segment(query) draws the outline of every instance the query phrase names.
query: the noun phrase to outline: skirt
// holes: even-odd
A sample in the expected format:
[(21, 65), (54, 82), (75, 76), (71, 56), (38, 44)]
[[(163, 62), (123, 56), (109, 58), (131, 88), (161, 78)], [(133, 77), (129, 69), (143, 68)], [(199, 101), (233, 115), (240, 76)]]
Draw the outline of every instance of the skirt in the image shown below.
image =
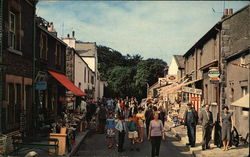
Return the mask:
[(107, 137), (111, 138), (114, 137), (115, 137), (115, 133), (114, 129), (108, 129), (107, 132)]
[(128, 132), (128, 136), (130, 139), (134, 138), (138, 138), (138, 132), (136, 131), (130, 131)]

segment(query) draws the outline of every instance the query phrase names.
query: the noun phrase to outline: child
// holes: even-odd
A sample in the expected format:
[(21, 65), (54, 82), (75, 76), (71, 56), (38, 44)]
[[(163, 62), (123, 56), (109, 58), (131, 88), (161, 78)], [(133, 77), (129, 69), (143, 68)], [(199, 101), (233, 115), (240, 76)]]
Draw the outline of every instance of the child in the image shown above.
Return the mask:
[(115, 118), (114, 120), (113, 115), (114, 114), (110, 113), (108, 118), (107, 121), (107, 135), (108, 147), (109, 149), (115, 146)]
[(138, 146), (137, 148), (136, 145), (136, 141), (137, 143), (136, 139), (138, 138), (138, 133), (137, 128), (138, 124), (137, 124), (138, 122), (136, 121), (138, 121), (136, 117), (136, 113), (134, 113), (132, 118), (131, 116), (128, 122), (128, 126), (127, 124), (128, 128), (129, 132), (128, 131), (128, 136), (131, 141), (131, 144), (130, 151), (133, 151), (133, 147), (136, 147), (136, 149), (138, 152), (139, 150)]
[(123, 147), (125, 135), (126, 129), (124, 118), (123, 116), (119, 116), (119, 119), (115, 127), (118, 131), (119, 132), (118, 135), (118, 152), (122, 152), (123, 151)]

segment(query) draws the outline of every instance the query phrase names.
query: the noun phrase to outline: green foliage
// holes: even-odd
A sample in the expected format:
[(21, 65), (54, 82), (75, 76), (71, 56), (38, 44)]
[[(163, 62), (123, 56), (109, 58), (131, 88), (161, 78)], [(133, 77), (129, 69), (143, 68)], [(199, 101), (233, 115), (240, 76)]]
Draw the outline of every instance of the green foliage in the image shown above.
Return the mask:
[(146, 97), (147, 87), (147, 83), (151, 85), (158, 81), (158, 77), (162, 77), (164, 73), (164, 68), (166, 67), (167, 63), (160, 59), (152, 59), (152, 58), (145, 60), (138, 54), (132, 56), (128, 54), (124, 56), (119, 52), (108, 47), (104, 46), (97, 46), (98, 58), (98, 63), (99, 61), (98, 69), (101, 75), (101, 79), (108, 82), (108, 86), (105, 90), (105, 97), (119, 97), (132, 96), (136, 96), (139, 100)]

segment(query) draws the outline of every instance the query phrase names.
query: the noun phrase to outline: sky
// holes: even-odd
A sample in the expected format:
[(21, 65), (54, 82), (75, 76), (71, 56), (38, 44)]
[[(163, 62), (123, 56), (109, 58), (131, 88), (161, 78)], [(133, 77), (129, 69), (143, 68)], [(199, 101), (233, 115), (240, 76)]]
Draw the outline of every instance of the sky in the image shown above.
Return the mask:
[(128, 54), (132, 55), (139, 54), (145, 59), (150, 58), (159, 58), (165, 60), (169, 65), (173, 55), (183, 55), (212, 27), (221, 19), (223, 13), (223, 8), (232, 8), (235, 12), (250, 3), (247, 1), (58, 1), (50, 1), (40, 0), (37, 5), (37, 15), (42, 17), (48, 21), (53, 22), (59, 37), (65, 37), (74, 30), (76, 39), (86, 42), (95, 42), (99, 45), (107, 46), (120, 52), (124, 55)]

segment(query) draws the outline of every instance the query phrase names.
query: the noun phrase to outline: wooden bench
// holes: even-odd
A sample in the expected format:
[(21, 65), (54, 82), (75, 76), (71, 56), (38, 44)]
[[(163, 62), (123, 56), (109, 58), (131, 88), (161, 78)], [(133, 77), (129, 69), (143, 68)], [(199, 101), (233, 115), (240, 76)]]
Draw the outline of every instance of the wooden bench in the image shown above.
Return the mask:
[(19, 153), (17, 152), (24, 148), (31, 149), (36, 149), (45, 150), (45, 151), (49, 149), (54, 149), (55, 155), (59, 154), (58, 153), (58, 139), (53, 138), (49, 138), (33, 137), (26, 137), (16, 136), (12, 136), (13, 144), (14, 148), (14, 152), (17, 154)]

